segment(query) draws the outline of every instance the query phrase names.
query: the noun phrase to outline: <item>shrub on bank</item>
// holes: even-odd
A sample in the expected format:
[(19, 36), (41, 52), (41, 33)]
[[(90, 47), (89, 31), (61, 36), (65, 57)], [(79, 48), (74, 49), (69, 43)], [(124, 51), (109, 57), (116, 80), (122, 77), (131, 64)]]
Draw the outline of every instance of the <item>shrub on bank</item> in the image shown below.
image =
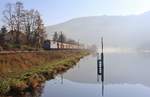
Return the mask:
[(2, 80), (0, 80), (0, 95), (2, 95), (6, 93), (10, 90), (10, 87), (8, 81)]

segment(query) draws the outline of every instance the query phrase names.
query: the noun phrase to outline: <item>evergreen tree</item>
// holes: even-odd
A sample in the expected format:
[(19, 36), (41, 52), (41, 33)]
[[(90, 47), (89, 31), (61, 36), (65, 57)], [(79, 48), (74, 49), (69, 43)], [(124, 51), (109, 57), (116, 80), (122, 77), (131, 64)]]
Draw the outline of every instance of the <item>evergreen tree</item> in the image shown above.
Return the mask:
[(57, 42), (58, 40), (58, 35), (56, 31), (53, 36), (53, 41)]
[(60, 36), (59, 34), (58, 42), (62, 42), (62, 43), (66, 42), (66, 36), (61, 32)]
[(5, 35), (7, 31), (5, 26), (2, 27), (0, 33), (1, 31), (0, 36), (0, 45), (3, 47), (5, 43)]

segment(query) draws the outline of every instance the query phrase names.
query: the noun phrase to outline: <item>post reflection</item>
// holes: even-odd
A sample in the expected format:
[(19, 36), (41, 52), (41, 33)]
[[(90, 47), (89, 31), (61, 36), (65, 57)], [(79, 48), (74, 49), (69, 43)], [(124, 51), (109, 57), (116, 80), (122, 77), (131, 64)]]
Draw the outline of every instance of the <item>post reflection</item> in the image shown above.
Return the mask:
[(102, 82), (102, 96), (104, 96), (104, 82)]
[(64, 80), (63, 74), (59, 75), (61, 76), (61, 84), (63, 84), (63, 78)]
[(103, 97), (104, 95), (104, 81), (99, 82), (101, 81), (100, 80), (99, 81), (100, 77), (97, 73), (97, 82), (100, 83), (101, 86), (101, 91), (102, 89), (101, 93)]

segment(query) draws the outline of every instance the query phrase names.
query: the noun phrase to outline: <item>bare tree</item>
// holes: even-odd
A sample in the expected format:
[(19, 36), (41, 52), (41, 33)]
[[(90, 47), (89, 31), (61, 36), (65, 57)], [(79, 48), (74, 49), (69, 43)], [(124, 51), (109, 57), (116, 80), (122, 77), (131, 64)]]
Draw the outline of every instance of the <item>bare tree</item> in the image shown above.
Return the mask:
[(31, 9), (33, 10), (28, 10), (24, 9), (23, 3), (22, 3), (18, 1), (14, 5), (9, 3), (6, 5), (6, 9), (3, 12), (4, 18), (3, 20), (9, 28), (10, 31), (7, 32), (13, 32), (13, 36), (14, 40), (15, 43), (20, 45), (20, 41), (21, 41), (20, 37), (21, 35), (25, 37), (26, 37), (27, 42), (26, 43), (34, 45), (32, 46), (40, 47), (43, 42), (46, 36), (46, 33), (44, 25), (41, 17), (40, 14), (37, 10)]
[(36, 47), (41, 47), (41, 45), (43, 42), (46, 36), (46, 33), (44, 25), (39, 12), (37, 10), (35, 13), (36, 22), (35, 23), (36, 28), (34, 32), (34, 40)]
[(16, 1), (15, 7), (15, 11), (13, 15), (13, 19), (14, 17), (16, 28), (15, 26), (16, 30), (16, 42), (15, 40), (16, 44), (18, 44), (21, 42), (19, 41), (20, 33), (21, 29), (24, 15), (23, 13), (24, 11), (23, 7), (24, 9), (23, 5), (24, 4), (18, 1), (17, 3)]
[(30, 19), (30, 14), (28, 10), (24, 10), (24, 16), (23, 21), (24, 27), (24, 31), (26, 34), (27, 44), (29, 42), (30, 38), (29, 39), (30, 36), (30, 31), (31, 33), (30, 28), (31, 28)]
[(27, 39), (28, 44), (30, 44), (31, 42), (32, 46), (39, 47), (37, 48), (41, 47), (41, 45), (43, 42), (46, 36), (46, 33), (43, 22), (41, 18), (40, 14), (36, 9), (36, 11), (32, 9), (33, 10), (27, 11), (29, 10), (24, 10), (24, 15), (23, 20), (24, 20), (23, 22), (24, 26)]
[(25, 31), (27, 38), (27, 42), (30, 43), (32, 39), (33, 33), (35, 31), (36, 27), (35, 25), (36, 21), (35, 14), (35, 9), (34, 11), (33, 9), (29, 11), (27, 10), (24, 11), (24, 25)]
[(9, 28), (12, 32), (13, 31), (15, 27), (13, 15), (13, 5), (11, 3), (7, 3), (9, 4), (6, 4), (6, 7), (4, 11), (3, 12), (3, 16), (4, 16), (3, 21), (5, 24), (6, 22), (6, 24)]

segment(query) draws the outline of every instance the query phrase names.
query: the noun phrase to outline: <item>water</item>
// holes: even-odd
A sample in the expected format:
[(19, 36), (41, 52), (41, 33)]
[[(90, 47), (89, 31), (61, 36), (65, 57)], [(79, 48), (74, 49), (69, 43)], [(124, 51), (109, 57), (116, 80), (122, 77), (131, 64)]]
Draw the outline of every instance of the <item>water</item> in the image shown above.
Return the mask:
[[(150, 56), (149, 54), (135, 53), (107, 53), (109, 54), (105, 54), (105, 69), (104, 92), (104, 97), (150, 97), (150, 80), (149, 76), (150, 72), (150, 59), (149, 61)], [(91, 55), (89, 56), (84, 58), (73, 68), (61, 75), (59, 75), (54, 79), (46, 82), (43, 87), (41, 97), (101, 97), (102, 95), (102, 84), (101, 82), (97, 82), (96, 60), (96, 56)]]

